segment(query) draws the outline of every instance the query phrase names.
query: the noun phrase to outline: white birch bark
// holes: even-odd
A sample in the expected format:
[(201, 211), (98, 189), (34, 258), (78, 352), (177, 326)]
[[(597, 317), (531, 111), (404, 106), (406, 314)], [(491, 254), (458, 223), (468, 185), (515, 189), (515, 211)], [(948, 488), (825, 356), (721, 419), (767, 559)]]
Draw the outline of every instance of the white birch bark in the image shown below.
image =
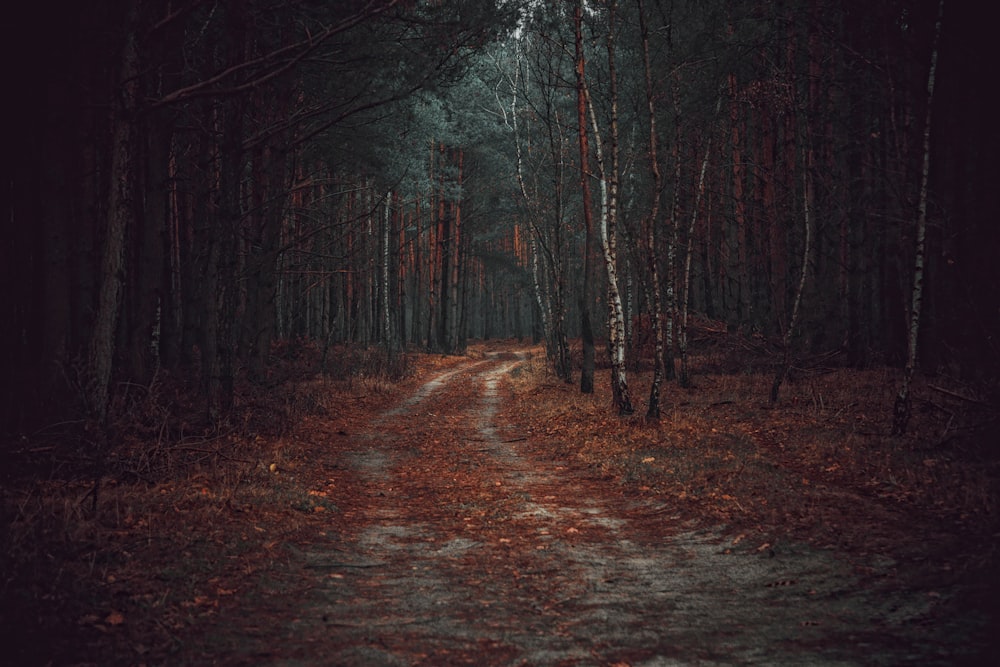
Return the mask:
[(780, 388), (788, 372), (791, 340), (798, 321), (803, 294), (808, 274), (809, 257), (811, 252), (812, 211), (813, 195), (810, 174), (812, 166), (811, 148), (803, 148), (803, 157), (802, 161), (804, 241), (801, 270), (790, 319), (782, 340), (783, 354), (783, 361), (773, 381), (770, 396), (771, 404), (777, 402)]
[[(552, 329), (552, 317), (549, 304), (550, 300), (543, 295), (543, 283), (540, 277), (537, 242), (536, 237), (540, 235), (536, 225), (532, 224), (529, 239), (532, 268), (531, 272), (535, 297), (542, 320), (543, 334), (550, 347), (554, 347), (554, 333)], [(512, 99), (510, 113), (510, 123), (514, 136), (516, 164), (516, 178), (524, 201), (530, 215), (534, 208), (534, 203), (527, 190), (523, 175), (523, 160), (518, 130), (517, 117), (517, 91), (519, 83), (520, 66), (519, 61), (515, 69), (515, 75), (510, 81)], [(506, 121), (507, 113), (500, 104)]]
[(625, 361), (625, 346), (621, 296), (618, 286), (615, 233), (614, 228), (617, 212), (617, 185), (615, 177), (607, 172), (604, 161), (601, 136), (589, 89), (586, 96), (594, 137), (595, 155), (600, 175), (599, 181), (601, 201), (601, 210), (598, 228), (608, 280), (609, 355), (612, 367), (612, 387), (618, 409), (621, 414), (630, 414), (634, 411), (628, 388)]
[(392, 190), (386, 192), (384, 204), (385, 213), (382, 234), (382, 289), (382, 298), (383, 332), (383, 343), (388, 353), (395, 352), (395, 346), (392, 336), (392, 320), (390, 298), (390, 261), (391, 257), (390, 246), (391, 210)]
[[(520, 142), (517, 99), (520, 82), (520, 55), (516, 60), (513, 77), (507, 76), (511, 91), (511, 105), (509, 110), (504, 108), (497, 92), (497, 99), (505, 122), (514, 134), (515, 150), (515, 175), (528, 214), (531, 273), (535, 299), (540, 312), (547, 353), (559, 376), (566, 381), (570, 381), (570, 365), (568, 341), (565, 330), (564, 283), (563, 265), (559, 257), (558, 243), (555, 251), (550, 247), (536, 218), (541, 207), (536, 198), (530, 194), (524, 177), (523, 158)], [(561, 224), (561, 214), (557, 214), (557, 225)], [(560, 156), (559, 169), (561, 173), (563, 166)]]
[[(658, 162), (656, 117), (651, 65), (649, 51), (648, 29), (646, 24), (642, 0), (637, 0), (642, 46), (647, 110), (649, 118), (649, 146), (650, 172), (653, 178), (653, 192), (649, 216), (645, 225), (646, 262), (650, 277), (652, 309), (652, 327), (655, 339), (654, 358), (654, 370), (647, 407), (646, 419), (650, 421), (659, 421), (661, 415), (660, 398), (660, 390), (665, 368), (665, 343), (662, 299), (656, 249), (656, 236), (655, 231), (658, 219), (661, 193), (661, 175)], [(675, 203), (678, 196), (675, 189)], [(673, 211), (676, 213), (676, 203)], [(679, 170), (679, 159), (677, 165)]]
[(944, 6), (944, 0), (939, 1), (927, 86), (925, 123), (923, 134), (923, 158), (919, 196), (916, 237), (916, 246), (908, 337), (907, 358), (900, 390), (895, 400), (892, 433), (897, 436), (905, 433), (911, 410), (910, 388), (917, 361), (918, 339), (923, 292), (923, 281), (925, 257), (925, 245), (927, 218), (927, 205), (930, 162), (930, 145), (932, 113), (937, 62)]
[[(680, 379), (681, 386), (686, 387), (690, 386), (690, 378), (687, 362), (688, 336), (688, 319), (690, 299), (690, 278), (693, 250), (692, 245), (694, 232), (701, 202), (704, 192), (707, 169), (711, 152), (713, 134), (710, 129), (699, 173), (695, 199), (687, 232), (683, 280), (683, 298), (681, 302), (680, 325), (678, 335), (678, 344), (681, 364)], [(722, 95), (718, 97), (714, 117), (717, 117), (721, 109)]]
[(609, 21), (607, 43), (611, 113), (611, 167), (608, 198), (607, 223), (604, 231), (605, 241), (604, 253), (608, 276), (609, 340), (613, 378), (612, 385), (620, 414), (630, 414), (634, 413), (626, 375), (626, 342), (623, 305), (619, 286), (617, 260), (617, 229), (619, 213), (619, 185), (620, 181), (617, 80), (615, 54), (615, 21), (617, 2), (611, 1), (609, 5)]

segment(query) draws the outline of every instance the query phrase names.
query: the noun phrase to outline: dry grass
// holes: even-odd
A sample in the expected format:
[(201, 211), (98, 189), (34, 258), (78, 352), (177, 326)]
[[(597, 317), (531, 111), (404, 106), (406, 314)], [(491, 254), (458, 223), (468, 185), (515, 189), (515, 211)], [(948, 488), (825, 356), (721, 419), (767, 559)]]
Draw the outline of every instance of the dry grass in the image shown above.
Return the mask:
[[(932, 533), (954, 546), (967, 543), (969, 558), (981, 560), (991, 555), (973, 547), (992, 544), (997, 527), (998, 454), (988, 428), (972, 428), (996, 418), (987, 406), (956, 398), (968, 389), (955, 386), (944, 394), (922, 379), (914, 388), (914, 416), (908, 436), (890, 437), (889, 429), (899, 374), (889, 369), (858, 370), (834, 368), (794, 372), (775, 407), (768, 400), (772, 377), (766, 359), (735, 364), (713, 352), (695, 358), (695, 386), (687, 390), (666, 382), (662, 394), (663, 414), (659, 424), (648, 424), (642, 415), (651, 374), (632, 373), (629, 380), (638, 414), (627, 418), (614, 417), (608, 377), (599, 371), (596, 392), (589, 397), (556, 380), (537, 358), (524, 374), (509, 381), (516, 400), (507, 414), (540, 451), (572, 459), (634, 492), (660, 497), (695, 518), (727, 524), (734, 530), (752, 530), (863, 552), (893, 543), (902, 548), (919, 548)], [(725, 369), (733, 371), (711, 375), (703, 371)], [(764, 372), (746, 371), (748, 367), (766, 368)]]

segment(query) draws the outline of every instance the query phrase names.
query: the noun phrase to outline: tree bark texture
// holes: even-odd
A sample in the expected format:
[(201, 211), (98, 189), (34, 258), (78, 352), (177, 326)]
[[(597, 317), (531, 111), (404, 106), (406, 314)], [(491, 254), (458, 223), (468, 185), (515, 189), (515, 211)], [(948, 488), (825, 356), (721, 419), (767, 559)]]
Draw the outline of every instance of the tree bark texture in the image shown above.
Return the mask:
[(580, 162), (580, 181), (585, 231), (585, 238), (583, 256), (583, 272), (579, 304), (581, 321), (582, 365), (580, 388), (581, 393), (593, 393), (594, 385), (594, 337), (590, 311), (592, 300), (592, 241), (594, 234), (592, 204), (589, 185), (589, 152), (587, 132), (585, 61), (583, 47), (582, 22), (583, 0), (578, 0), (574, 12), (575, 37), (577, 113)]
[[(620, 161), (618, 116), (618, 91), (617, 86), (615, 21), (617, 2), (613, 0), (609, 4), (609, 22), (607, 38), (607, 50), (609, 66), (610, 104), (610, 141), (611, 159), (610, 172), (605, 172), (602, 182), (602, 200), (605, 199), (605, 183), (607, 188), (606, 212), (602, 212), (601, 236), (608, 279), (608, 324), (609, 332), (608, 347), (611, 364), (613, 399), (620, 415), (629, 415), (634, 412), (626, 372), (626, 345), (623, 303), (619, 286), (619, 271), (617, 253), (617, 242), (619, 215)], [(595, 134), (595, 145), (600, 163), (600, 139), (592, 106), (591, 111)]]
[[(115, 343), (121, 305), (125, 268), (124, 263), (127, 234), (134, 215), (135, 137), (133, 131), (138, 89), (139, 56), (133, 31), (128, 30), (121, 56), (120, 89), (118, 100), (112, 107), (111, 132), (112, 139), (109, 178), (107, 221), (101, 254), (99, 295), (89, 350), (89, 364), (92, 376), (89, 394), (89, 407), (95, 417), (103, 424), (107, 416), (109, 394), (115, 355)], [(134, 25), (136, 18), (136, 8), (129, 13), (129, 24)]]
[(926, 107), (923, 134), (923, 153), (916, 227), (916, 242), (908, 333), (907, 356), (901, 386), (894, 403), (892, 430), (893, 435), (901, 435), (905, 433), (909, 420), (911, 409), (910, 387), (917, 362), (918, 340), (924, 285), (925, 247), (927, 224), (927, 206), (931, 151), (930, 137), (938, 54), (944, 8), (944, 0), (939, 0), (938, 9), (926, 88)]
[[(692, 259), (694, 252), (693, 243), (696, 225), (705, 190), (706, 177), (712, 148), (713, 128), (709, 127), (707, 131), (706, 145), (699, 172), (695, 193), (695, 197), (687, 230), (684, 263), (680, 324), (678, 335), (678, 344), (680, 359), (680, 373), (679, 382), (682, 387), (691, 387), (691, 379), (688, 364), (688, 319), (691, 300), (691, 271)], [(715, 118), (721, 109), (722, 100), (721, 93), (716, 103)]]
[[(662, 186), (662, 179), (658, 160), (655, 98), (650, 60), (648, 28), (642, 0), (637, 0), (637, 6), (642, 46), (647, 111), (649, 116), (649, 149), (650, 171), (652, 178), (652, 192), (650, 210), (644, 222), (644, 240), (647, 268), (649, 279), (652, 305), (651, 322), (654, 338), (654, 365), (646, 416), (649, 421), (658, 422), (661, 416), (660, 389), (663, 378), (665, 365), (664, 342), (663, 311), (655, 231), (658, 225), (658, 218)], [(679, 168), (680, 161), (675, 160)]]

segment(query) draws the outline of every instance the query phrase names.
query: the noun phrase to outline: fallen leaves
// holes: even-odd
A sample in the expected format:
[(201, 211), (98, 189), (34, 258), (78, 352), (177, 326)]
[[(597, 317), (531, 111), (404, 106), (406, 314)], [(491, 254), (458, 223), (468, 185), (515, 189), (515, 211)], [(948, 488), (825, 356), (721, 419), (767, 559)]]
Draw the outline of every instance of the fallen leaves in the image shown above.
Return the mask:
[(180, 602), (180, 607), (187, 609), (197, 608), (202, 610), (218, 608), (220, 602), (216, 598), (205, 595), (197, 595), (193, 599)]
[[(683, 392), (669, 383), (664, 389), (665, 417), (659, 427), (608, 415), (609, 389), (599, 378), (596, 396), (586, 397), (534, 370), (499, 384), (503, 401), (497, 430), (499, 441), (547, 465), (556, 478), (587, 470), (593, 484), (617, 491), (629, 502), (655, 502), (666, 509), (650, 523), (669, 527), (668, 521), (727, 522), (737, 533), (726, 546), (766, 555), (772, 552), (775, 534), (828, 535), (823, 543), (864, 545), (867, 539), (908, 549), (909, 520), (928, 507), (940, 517), (959, 516), (971, 524), (994, 506), (985, 490), (977, 496), (982, 471), (965, 466), (944, 448), (929, 450), (929, 434), (894, 443), (859, 433), (859, 423), (877, 433), (876, 407), (863, 414), (853, 404), (860, 393), (880, 399), (871, 378), (885, 378), (880, 372), (838, 371), (822, 378), (826, 409), (758, 410), (753, 375), (700, 376), (698, 391)], [(381, 394), (355, 406), (348, 422), (338, 416), (305, 420), (283, 440), (253, 439), (252, 471), (223, 467), (212, 473), (173, 478), (148, 486), (121, 483), (102, 492), (99, 520), (82, 521), (79, 508), (90, 484), (39, 487), (77, 513), (60, 521), (79, 543), (102, 546), (84, 561), (67, 563), (67, 572), (86, 594), (63, 599), (86, 600), (96, 611), (74, 605), (64, 619), (113, 637), (135, 633), (159, 658), (157, 632), (181, 636), (206, 618), (265, 594), (285, 600), (287, 583), (295, 580), (288, 545), (322, 540), (327, 546), (370, 522), (389, 484), (376, 487), (344, 463), (344, 452), (356, 451), (367, 430), (366, 423), (393, 395)], [(476, 428), (446, 409), (463, 401), (459, 386), (442, 403), (377, 435), (391, 440), (400, 482), (388, 495), (403, 509), (499, 554), (489, 567), (507, 570), (524, 587), (551, 585), (549, 574), (532, 574), (518, 559), (528, 552), (538, 561), (552, 561), (557, 545), (598, 539), (609, 530), (594, 521), (560, 512), (579, 492), (555, 485), (538, 490), (530, 499), (518, 496), (507, 470), (489, 464), (487, 450), (455, 453), (461, 445), (477, 439)], [(547, 511), (533, 520), (511, 519), (527, 500)], [(333, 388), (324, 401), (349, 403), (350, 388)], [(432, 360), (423, 371), (462, 364), (461, 359)], [(316, 575), (334, 587), (346, 577), (343, 571)], [(428, 464), (430, 449), (442, 454), (447, 465)], [(433, 421), (447, 422), (450, 436), (434, 431)], [(843, 385), (851, 400), (838, 399), (835, 384)], [(894, 521), (876, 521), (888, 507)], [(238, 515), (225, 511), (231, 501), (242, 510)], [(469, 586), (487, 578), (476, 570)], [(640, 387), (648, 376), (634, 374), (633, 382)]]
[(112, 610), (104, 615), (93, 613), (86, 614), (78, 619), (78, 624), (81, 625), (91, 626), (102, 631), (106, 631), (110, 628), (118, 627), (124, 624), (126, 619), (122, 612), (116, 610)]

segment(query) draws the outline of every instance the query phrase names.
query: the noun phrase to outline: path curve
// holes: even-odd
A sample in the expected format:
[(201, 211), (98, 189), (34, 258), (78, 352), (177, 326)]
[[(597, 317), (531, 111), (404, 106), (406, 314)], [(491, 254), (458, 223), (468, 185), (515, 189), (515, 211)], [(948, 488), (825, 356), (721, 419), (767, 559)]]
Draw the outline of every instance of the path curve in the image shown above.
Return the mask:
[(732, 539), (685, 524), (665, 505), (623, 495), (622, 490), (532, 449), (530, 441), (506, 431), (497, 421), (502, 378), (518, 366), (523, 355), (506, 353), (467, 363), (434, 378), (331, 453), (331, 481), (341, 492), (340, 532), (298, 554), (314, 581), (297, 604), (295, 618), (283, 632), (289, 643), (283, 647), (280, 664), (377, 665), (786, 665), (935, 664), (932, 650), (912, 623), (935, 601), (914, 596), (882, 597), (860, 591), (850, 569), (828, 553), (786, 544), (779, 553), (733, 550)]

